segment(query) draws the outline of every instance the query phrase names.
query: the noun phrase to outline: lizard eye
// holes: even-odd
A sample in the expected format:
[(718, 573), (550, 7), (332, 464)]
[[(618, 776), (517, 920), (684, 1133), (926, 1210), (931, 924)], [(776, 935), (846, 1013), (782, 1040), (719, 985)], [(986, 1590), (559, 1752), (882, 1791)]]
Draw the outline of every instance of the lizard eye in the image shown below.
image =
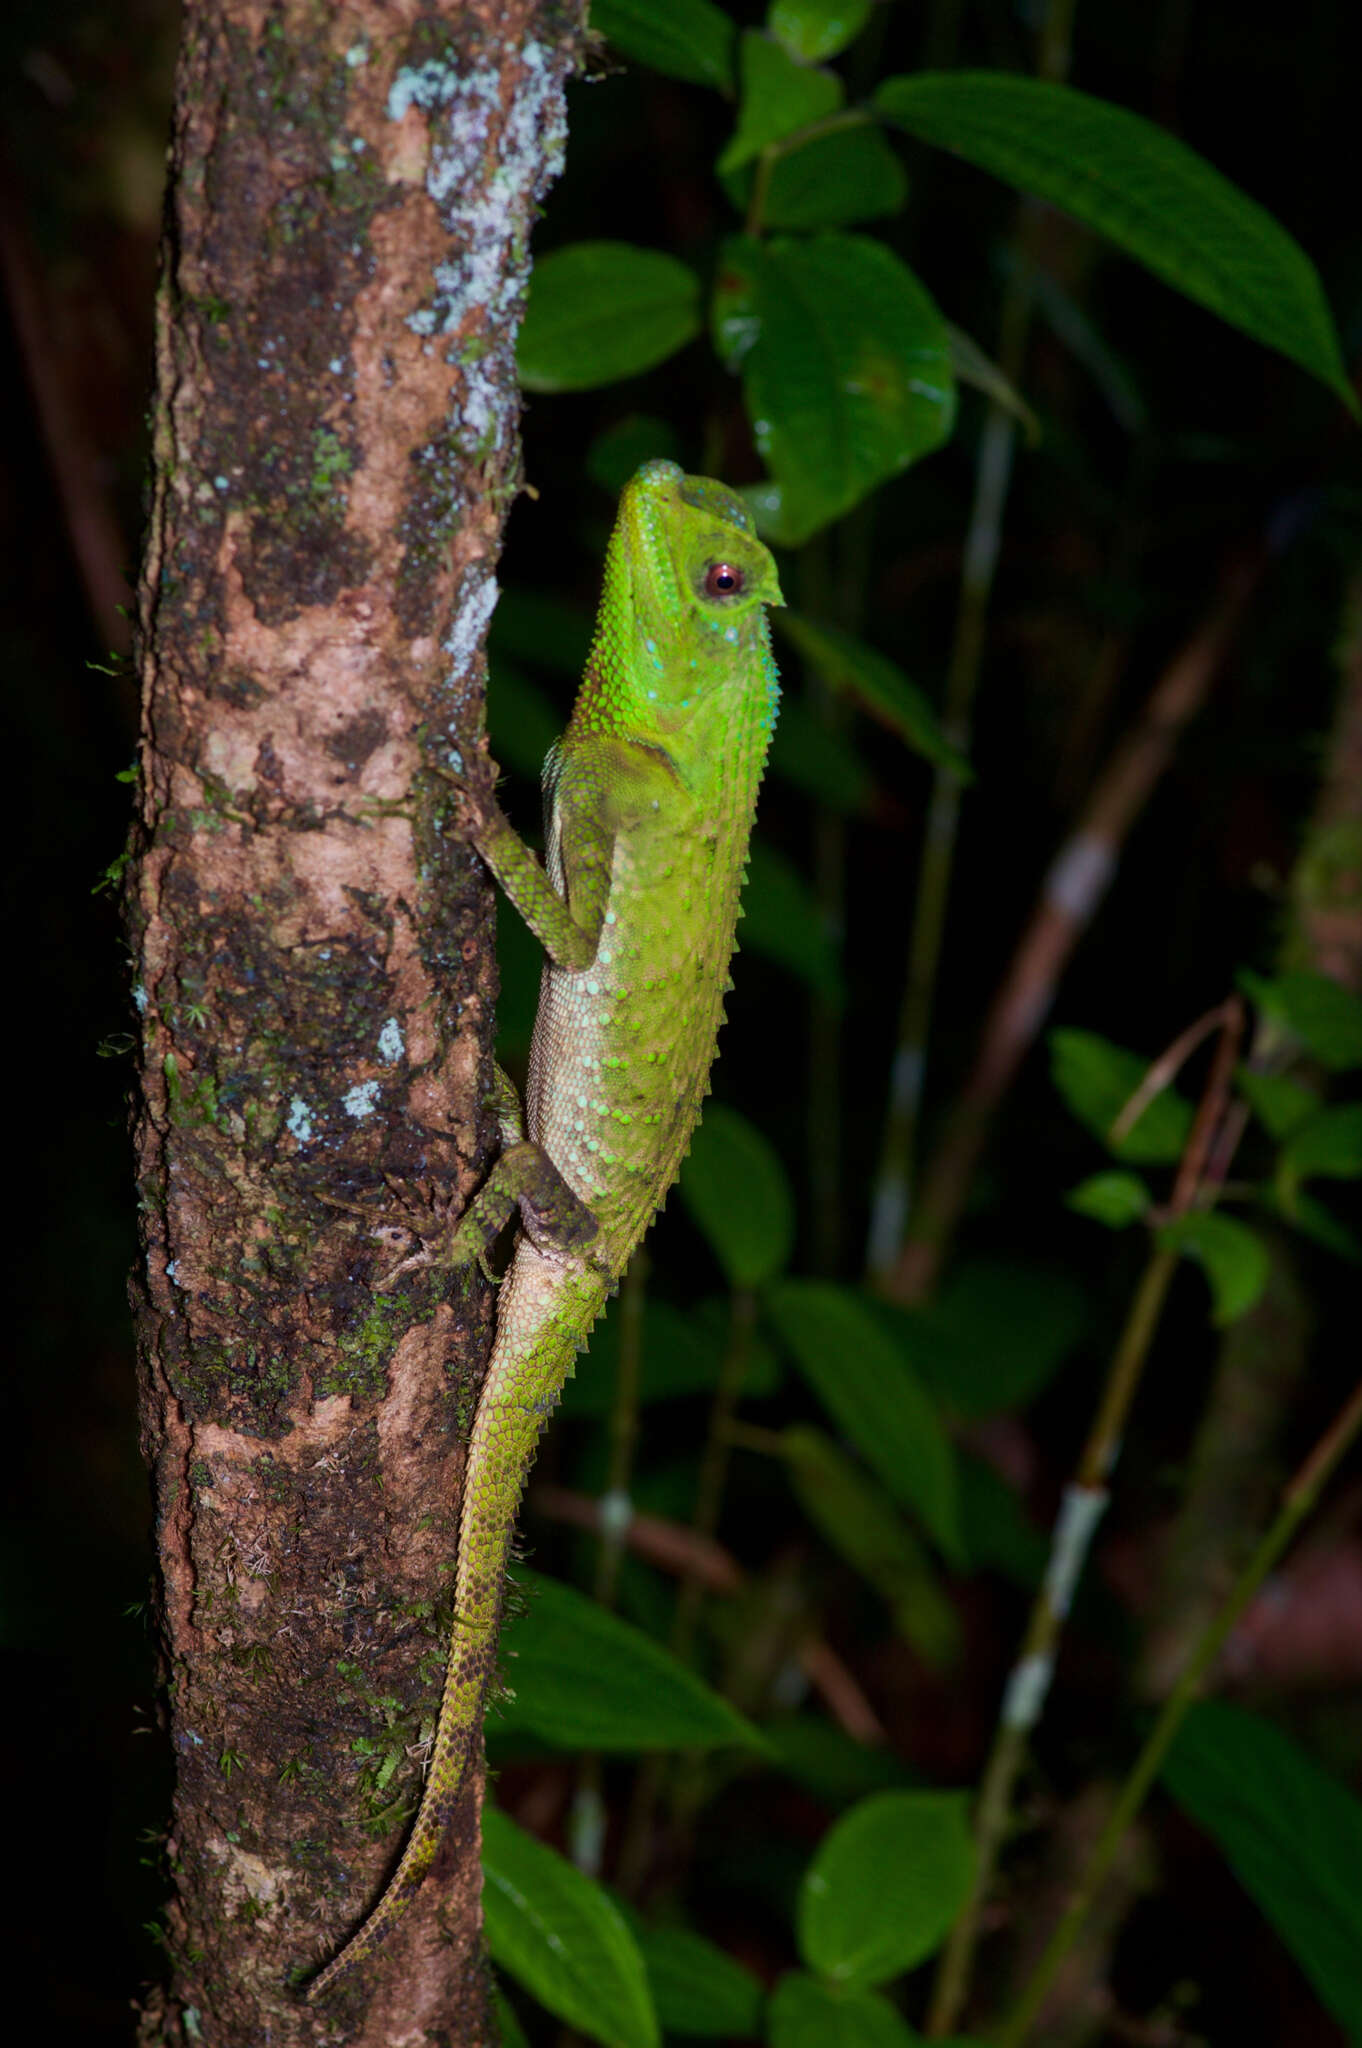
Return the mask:
[(704, 592), (707, 597), (714, 598), (730, 597), (741, 593), (745, 584), (744, 571), (730, 563), (720, 562), (710, 564), (705, 575)]

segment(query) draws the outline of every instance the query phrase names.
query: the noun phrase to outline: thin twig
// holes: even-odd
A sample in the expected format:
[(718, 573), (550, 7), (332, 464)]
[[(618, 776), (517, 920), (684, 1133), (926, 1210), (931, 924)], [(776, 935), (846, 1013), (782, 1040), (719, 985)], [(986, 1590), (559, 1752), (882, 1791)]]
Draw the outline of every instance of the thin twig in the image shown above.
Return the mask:
[[(1108, 1500), (1107, 1486), (1181, 1253), (1157, 1242), (1151, 1250), (1110, 1365), (1100, 1402), (1070, 1484), (1066, 1485), (1043, 1584), (1033, 1604), (1022, 1644), (1007, 1681), (994, 1742), (983, 1774), (975, 1819), (976, 1867), (969, 1896), (951, 1931), (938, 1968), (925, 2030), (930, 2038), (952, 2033), (967, 1999), (982, 1910), (991, 1888), (1010, 1819), (1013, 1792), (1032, 1732), (1041, 1716), (1069, 1608), (1089, 1549)], [(1180, 1215), (1203, 1197), (1201, 1175), (1215, 1131), (1227, 1113), (1235, 1058), (1243, 1025), (1243, 1006), (1234, 998), (1222, 1006), (1221, 1037), (1179, 1168), (1169, 1212)]]

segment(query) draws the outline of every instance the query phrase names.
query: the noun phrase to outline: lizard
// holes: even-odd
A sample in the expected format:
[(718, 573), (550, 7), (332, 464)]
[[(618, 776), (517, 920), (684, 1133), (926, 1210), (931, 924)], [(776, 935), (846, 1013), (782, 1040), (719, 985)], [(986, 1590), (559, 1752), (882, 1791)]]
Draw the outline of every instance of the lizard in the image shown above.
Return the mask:
[(480, 1261), (518, 1209), (517, 1243), (499, 1288), (495, 1335), (468, 1443), (457, 1544), (452, 1635), (436, 1731), (419, 1810), (396, 1869), (369, 1916), (305, 1991), (318, 2000), (374, 1952), (403, 1914), (434, 1860), (474, 1753), (495, 1655), (505, 1570), (523, 1486), (543, 1427), (588, 1336), (678, 1173), (700, 1115), (721, 1025), (754, 810), (779, 696), (765, 607), (782, 603), (775, 564), (739, 495), (662, 458), (645, 463), (625, 486), (607, 550), (597, 622), (572, 715), (544, 765), (545, 863), (522, 842), (486, 787), (463, 786), (459, 805), (462, 830), (545, 949), (522, 1126), (513, 1083), (496, 1073), (503, 1150), (464, 1214), (440, 1225), (379, 1284), (386, 1290), (405, 1269)]

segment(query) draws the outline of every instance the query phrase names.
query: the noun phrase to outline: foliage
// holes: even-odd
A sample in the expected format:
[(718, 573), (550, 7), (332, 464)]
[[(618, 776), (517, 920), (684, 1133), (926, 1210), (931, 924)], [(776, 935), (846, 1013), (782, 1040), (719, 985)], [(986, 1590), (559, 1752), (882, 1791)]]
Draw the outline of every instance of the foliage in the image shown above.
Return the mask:
[[(932, 162), (899, 139), (946, 151), (1067, 213), (1128, 258), (1353, 403), (1317, 272), (1283, 227), (1202, 157), (1141, 115), (1068, 86), (994, 70), (876, 74), (872, 10), (854, 0), (773, 0), (763, 26), (740, 26), (705, 0), (601, 2), (592, 21), (616, 52), (714, 101), (716, 211), (738, 217), (669, 251), (599, 238), (558, 244), (537, 262), (520, 352), (528, 389), (601, 393), (664, 362), (709, 394), (709, 448), (741, 431), (765, 473), (744, 488), (761, 531), (795, 555), (794, 602), (772, 622), (797, 679), (771, 759), (775, 778), (826, 816), (852, 822), (874, 814), (898, 746), (963, 791), (979, 774), (930, 683), (881, 649), (829, 585), (830, 564), (851, 560), (846, 534), (915, 466), (941, 461), (962, 421), (959, 385), (968, 381), (1038, 438), (1054, 430), (984, 348), (945, 317), (934, 294), (948, 283), (928, 248), (920, 275), (901, 225)], [(1092, 1289), (1052, 1257), (967, 1252), (931, 1301), (893, 1305), (835, 1274), (810, 1275), (788, 1149), (722, 1102), (707, 1109), (680, 1180), (690, 1264), (731, 1291), (728, 1321), (714, 1297), (685, 1314), (654, 1292), (644, 1308), (636, 1402), (645, 1414), (740, 1410), (734, 1444), (784, 1474), (773, 1512), (802, 1514), (831, 1571), (932, 1672), (958, 1673), (962, 1630), (950, 1574), (999, 1573), (1019, 1589), (1039, 1586), (1047, 1547), (1010, 1486), (959, 1444), (961, 1429), (1025, 1413), (1060, 1385), (1095, 1332)], [(712, 1747), (691, 1795), (722, 1800), (729, 1771), (790, 1773), (841, 1810), (787, 1901), (793, 1955), (767, 1998), (731, 1952), (720, 1927), (632, 1919), (659, 2021), (680, 2036), (758, 2035), (774, 2048), (885, 2048), (915, 2040), (897, 1983), (942, 1946), (975, 1868), (966, 1795), (871, 1778), (871, 1758), (811, 1716), (766, 1720), (766, 1763), (741, 1748), (747, 1723), (719, 1724), (720, 1699), (639, 1635), (546, 1580), (506, 1637), (511, 1698), (495, 1736), (499, 1757), (523, 1737), (600, 1752), (649, 1742)], [(1185, 1192), (1197, 1098), (1143, 1054), (1066, 1019), (1049, 1036), (1053, 1084), (1074, 1124), (1072, 1156), (1106, 1148), (1067, 1197), (1075, 1228), (1142, 1235), (1154, 1254), (1200, 1267), (1216, 1325), (1248, 1315), (1269, 1281), (1271, 1218), (1345, 1250), (1349, 1233), (1312, 1190), (1362, 1176), (1356, 1105), (1325, 1100), (1305, 1060), (1341, 1077), (1361, 1062), (1358, 1010), (1326, 976), (1242, 976), (1253, 1005), (1252, 1052), (1237, 1065), (1237, 1114), (1253, 1119), (1252, 1183)], [(743, 950), (835, 1017), (858, 997), (823, 875), (812, 889), (786, 848), (759, 835), (744, 896)], [(553, 706), (527, 669), (570, 677), (569, 632), (538, 630), (539, 597), (511, 589), (494, 634), (493, 741), (500, 760), (527, 773), (553, 724)], [(589, 474), (612, 492), (640, 459), (693, 442), (655, 377), (645, 401), (608, 414), (586, 457)], [(1142, 412), (1130, 375), (1048, 278), (1036, 287), (1075, 350), (1131, 420)], [(564, 1404), (580, 1424), (618, 1412), (627, 1341), (612, 1318)], [(635, 1472), (634, 1505), (685, 1517), (694, 1481), (678, 1466)], [(664, 1633), (668, 1606), (642, 1565), (626, 1558), (619, 1597), (643, 1628)], [(714, 1616), (709, 1651), (717, 1684), (739, 1669), (733, 1622)], [(501, 1965), (561, 2017), (570, 2005), (502, 1944)], [(1197, 1780), (1194, 1716), (1168, 1768), (1175, 1790)], [(534, 1912), (553, 1926), (553, 1879)]]
[[(932, 1972), (975, 1869), (973, 1796), (1030, 1600), (1054, 1578), (1048, 1533), (1144, 1272), (1177, 1269), (1110, 1484), (1112, 1541), (1083, 1581), (988, 1899), (999, 1969), (979, 1969), (969, 2020), (995, 2038), (993, 1984), (1044, 1937), (1032, 1874), (1064, 1838), (1070, 1794), (1126, 1777), (1141, 1736), (1147, 1646), (1178, 1617), (1161, 1561), (1224, 1452), (1206, 1390), (1256, 1346), (1281, 1373), (1306, 1358), (1296, 1403), (1235, 1479), (1259, 1502), (1352, 1385), (1362, 1218), (1362, 1004), (1336, 975), (1362, 860), (1335, 813), (1305, 916), (1297, 871), (1330, 721), (1330, 650), (1353, 630), (1342, 584), (1362, 556), (1362, 491), (1340, 348), (1307, 241), (1352, 338), (1359, 298), (1349, 138), (1323, 117), (1327, 34), (1196, 0), (1180, 56), (1132, 2), (1078, 12), (1073, 76), (1107, 94), (1031, 77), (1025, 9), (965, 10), (958, 46), (929, 56), (920, 12), (845, 0), (593, 0), (589, 82), (575, 89), (566, 176), (548, 198), (520, 342), (529, 500), (516, 508), (490, 645), (489, 744), (521, 823), (585, 657), (609, 497), (652, 455), (738, 482), (780, 560), (789, 607), (771, 620), (786, 691), (752, 857), (716, 1090), (647, 1256), (580, 1360), (528, 1493), (489, 1738), (485, 1912), (507, 2040), (760, 2040), (775, 2048), (899, 2048), (923, 2037)], [(3, 1535), (15, 1699), (78, 1700), (91, 1728), (25, 1727), (15, 1835), (38, 1846), (34, 1898), (67, 1897), (91, 1936), (91, 2015), (111, 2007), (102, 1940), (161, 1897), (153, 1852), (126, 1888), (68, 1850), (100, 1803), (69, 1753), (104, 1771), (111, 1830), (163, 1823), (163, 1791), (119, 1733), (155, 1684), (148, 1651), (100, 1619), (143, 1595), (144, 1491), (106, 1425), (126, 1249), (113, 1213), (121, 1092), (88, 1040), (118, 1049), (122, 996), (90, 984), (108, 935), (70, 910), (119, 843), (103, 768), (136, 744), (116, 687), (72, 693), (70, 553), (37, 440), (10, 490), (12, 746), (30, 784), (10, 859), (54, 979), (54, 1090), (38, 1090), (58, 1164), (38, 1190), (52, 1240), (15, 1278), (20, 1423), (37, 1386), (59, 1405), (59, 1508), (34, 1509), (19, 1451), (20, 1507)], [(1125, 2038), (1251, 2039), (1267, 1974), (1304, 2040), (1361, 2028), (1357, 1705), (1339, 1678), (1339, 1628), (1303, 1676), (1269, 1650), (1309, 1600), (1288, 1560), (1258, 1628), (1252, 1711), (1212, 1699), (1189, 1712), (1148, 1815), (1158, 1893), (1110, 1958), (1086, 1956)], [(1139, 699), (1214, 604), (1222, 557), (1267, 586), (1096, 917), (1070, 982), (1025, 993), (1056, 1025), (1019, 1077), (976, 1173), (959, 1241), (931, 1298), (889, 1300), (865, 1282), (857, 1243), (890, 1102), (913, 1076), (895, 1036), (918, 876), (946, 802), (964, 819), (910, 1192), (969, 1098), (970, 1062), (1018, 932), (1056, 907), (1041, 878), (1109, 750), (1174, 742)], [(136, 42), (117, 21), (106, 76), (80, 8), (77, 35), (12, 25), (16, 192), (26, 176), (68, 353), (116, 343), (82, 416), (137, 410), (151, 338), (123, 335), (127, 281), (150, 271), (156, 207), (130, 244), (105, 178), (124, 160)], [(951, 708), (957, 604), (993, 546), (999, 570), (977, 737)], [(540, 956), (504, 907), (498, 914), (501, 1054), (524, 1074)], [(1161, 1049), (1235, 986), (1246, 1020), (1219, 1082), (1215, 1036), (1168, 1074)], [(356, 1764), (391, 1802), (416, 1732), (395, 1703)], [(1016, 437), (1010, 503), (990, 536), (970, 510), (973, 467), (1006, 481), (995, 405)], [(1218, 1586), (1263, 1531), (1256, 1505), (1191, 1562)], [(1215, 1131), (1243, 1127), (1237, 1151), (1185, 1172), (1200, 1107), (1220, 1086)], [(110, 462), (131, 520), (142, 464), (134, 422)], [(1345, 1565), (1356, 1550), (1344, 1488), (1317, 1554)], [(221, 1736), (211, 1775), (233, 1798), (257, 1765)], [(1025, 281), (1033, 340), (1012, 348), (999, 307)], [(84, 193), (81, 233), (60, 244), (61, 181)], [(75, 1967), (62, 1916), (49, 1915), (53, 1983)], [(144, 139), (155, 182), (166, 124), (160, 98)], [(1253, 1633), (1207, 1683), (1233, 1686)], [(1149, 1100), (1123, 1136), (1111, 1131), (1138, 1088)]]

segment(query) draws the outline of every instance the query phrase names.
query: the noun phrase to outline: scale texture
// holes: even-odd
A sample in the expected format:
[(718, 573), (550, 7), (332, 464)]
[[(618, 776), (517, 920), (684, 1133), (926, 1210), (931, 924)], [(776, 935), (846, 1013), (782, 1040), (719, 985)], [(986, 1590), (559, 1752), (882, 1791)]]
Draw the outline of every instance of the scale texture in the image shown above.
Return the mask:
[(546, 861), (541, 865), (490, 801), (465, 809), (476, 847), (547, 951), (530, 1062), (526, 1138), (505, 1118), (506, 1150), (460, 1224), (407, 1264), (466, 1263), (486, 1247), (518, 1203), (522, 1228), (499, 1297), (495, 1340), (473, 1426), (465, 1474), (451, 1646), (438, 1725), (422, 1802), (402, 1859), (376, 1907), (307, 1993), (319, 1998), (383, 1941), (430, 1869), (477, 1746), (494, 1657), (506, 1562), (522, 1491), (540, 1432), (587, 1337), (678, 1172), (702, 1108), (722, 1017), (754, 808), (779, 697), (764, 607), (781, 602), (775, 567), (741, 499), (721, 485), (654, 460), (626, 486), (608, 548), (598, 624), (569, 728), (545, 763)]

